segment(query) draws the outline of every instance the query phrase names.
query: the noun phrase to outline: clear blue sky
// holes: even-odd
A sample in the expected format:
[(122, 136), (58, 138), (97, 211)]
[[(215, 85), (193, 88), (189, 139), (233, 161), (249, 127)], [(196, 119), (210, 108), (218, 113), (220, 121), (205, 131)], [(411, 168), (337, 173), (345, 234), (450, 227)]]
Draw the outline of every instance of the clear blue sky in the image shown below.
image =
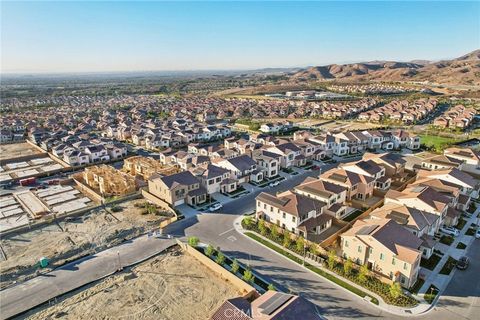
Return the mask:
[(452, 58), (480, 48), (480, 2), (362, 2), (133, 2), (2, 2), (1, 15), (1, 72), (52, 72), (158, 70), (237, 69), (302, 66), (386, 59), (399, 60)]

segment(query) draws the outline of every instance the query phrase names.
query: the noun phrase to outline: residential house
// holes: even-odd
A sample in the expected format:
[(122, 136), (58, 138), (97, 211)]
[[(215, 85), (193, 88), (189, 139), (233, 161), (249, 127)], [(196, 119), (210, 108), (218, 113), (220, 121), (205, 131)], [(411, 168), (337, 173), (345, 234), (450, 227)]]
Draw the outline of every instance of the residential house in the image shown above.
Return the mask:
[(198, 205), (206, 202), (207, 198), (207, 190), (202, 186), (200, 181), (189, 171), (184, 171), (182, 172), (167, 176), (154, 175), (149, 178), (148, 183), (148, 189), (151, 194), (166, 202), (173, 207), (175, 207), (183, 204), (194, 205)]
[(422, 254), (420, 248), (422, 244), (422, 240), (415, 235), (408, 231), (392, 219), (370, 219), (366, 220), (357, 220), (351, 228), (341, 235), (341, 248), (343, 257), (352, 259), (357, 264), (362, 265), (366, 264), (368, 268), (385, 276), (394, 281), (398, 281), (403, 287), (408, 288), (412, 287), (417, 281), (421, 258)]

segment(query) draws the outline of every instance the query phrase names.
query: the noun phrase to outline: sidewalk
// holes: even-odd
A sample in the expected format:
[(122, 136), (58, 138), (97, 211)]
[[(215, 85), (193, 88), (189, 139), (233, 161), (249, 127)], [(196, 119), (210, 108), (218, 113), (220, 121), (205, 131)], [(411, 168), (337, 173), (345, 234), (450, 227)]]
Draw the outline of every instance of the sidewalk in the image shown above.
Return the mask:
[[(427, 291), (432, 284), (439, 289), (439, 293), (437, 295), (436, 300), (440, 297), (442, 293), (447, 287), (456, 271), (455, 267), (449, 275), (443, 275), (439, 273), (448, 259), (449, 256), (457, 260), (462, 256), (466, 255), (467, 252), (475, 239), (474, 236), (469, 236), (465, 235), (466, 231), (471, 227), (469, 226), (477, 220), (476, 216), (480, 211), (480, 207), (472, 214), (471, 218), (467, 219), (465, 225), (461, 231), (459, 236), (455, 238), (453, 243), (447, 247), (447, 250), (443, 252), (444, 254), (439, 262), (432, 271), (428, 270), (428, 275), (423, 285), (420, 289), (418, 295), (423, 297), (424, 294), (428, 293)], [(468, 246), (466, 249), (456, 249), (457, 245), (461, 242)], [(438, 243), (444, 247), (445, 245)]]
[[(429, 311), (432, 307), (430, 304), (420, 301), (418, 305), (412, 308), (407, 308), (399, 307), (387, 304), (380, 296), (357, 284), (332, 272), (321, 264), (307, 257), (305, 260), (308, 264), (318, 268), (327, 273), (338, 278), (352, 286), (366, 293), (370, 296), (376, 298), (379, 302), (379, 304), (370, 303), (370, 305), (374, 306), (384, 311), (400, 316), (404, 316), (406, 317), (414, 315), (419, 315)], [(234, 227), (236, 231), (253, 241), (256, 241), (243, 234), (248, 230), (243, 229), (241, 222), (244, 217), (240, 216), (234, 221)], [(299, 259), (303, 259), (303, 257), (292, 251), (287, 249), (256, 233), (255, 234), (259, 237), (273, 244)], [(346, 292), (355, 296), (358, 297), (356, 294), (321, 276), (305, 267), (306, 270), (313, 273), (324, 280), (329, 282), (337, 286)], [(289, 259), (270, 248), (265, 247), (285, 259)], [(366, 302), (370, 302), (368, 300), (364, 298)]]

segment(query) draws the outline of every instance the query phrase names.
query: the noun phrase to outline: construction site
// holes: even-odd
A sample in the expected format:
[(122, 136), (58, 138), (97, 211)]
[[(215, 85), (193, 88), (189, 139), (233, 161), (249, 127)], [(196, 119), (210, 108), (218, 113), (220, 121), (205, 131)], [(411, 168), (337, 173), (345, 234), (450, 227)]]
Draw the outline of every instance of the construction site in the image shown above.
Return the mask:
[(139, 183), (136, 178), (129, 175), (108, 165), (99, 165), (85, 168), (84, 172), (73, 175), (74, 180), (82, 191), (86, 194), (88, 194), (97, 201), (100, 202), (109, 197), (123, 196), (134, 193), (139, 189)]
[(87, 208), (93, 205), (92, 200), (84, 195), (72, 185), (54, 185), (44, 189), (32, 190), (26, 190), (12, 193), (12, 194), (0, 197), (0, 232), (2, 232), (28, 224), (33, 220), (41, 218), (53, 214), (60, 214), (73, 212), (77, 210)]
[(150, 157), (137, 156), (133, 156), (124, 160), (123, 172), (124, 171), (133, 176), (137, 176), (141, 178), (146, 181), (154, 174), (158, 174), (164, 176), (172, 175), (181, 171), (181, 169), (177, 167), (169, 165), (163, 165), (161, 162)]
[(182, 252), (178, 247), (174, 247), (165, 252), (121, 273), (109, 277), (86, 288), (78, 290), (57, 299), (57, 303), (53, 306), (34, 309), (26, 315), (33, 320), (61, 318), (76, 319), (155, 319), (188, 320), (209, 319), (213, 313), (225, 300), (239, 296), (240, 292), (231, 283), (224, 280), (196, 259), (188, 254)]
[(61, 171), (66, 167), (51, 158), (47, 155), (40, 155), (38, 156), (32, 156), (27, 159), (11, 160), (3, 160), (0, 169), (0, 183), (7, 183), (14, 180), (18, 180), (31, 177), (44, 176)]
[(45, 257), (50, 261), (50, 265), (45, 271), (86, 255), (94, 253), (122, 242), (154, 229), (158, 229), (160, 225), (172, 218), (169, 214), (159, 210), (157, 211), (145, 210), (145, 199), (137, 199), (117, 204), (111, 209), (98, 208), (92, 209), (78, 216), (54, 220), (49, 224), (27, 231), (2, 235), (0, 242), (0, 268), (3, 274), (0, 280), (1, 288), (15, 281), (21, 281), (33, 277), (39, 268), (38, 263), (40, 258)]

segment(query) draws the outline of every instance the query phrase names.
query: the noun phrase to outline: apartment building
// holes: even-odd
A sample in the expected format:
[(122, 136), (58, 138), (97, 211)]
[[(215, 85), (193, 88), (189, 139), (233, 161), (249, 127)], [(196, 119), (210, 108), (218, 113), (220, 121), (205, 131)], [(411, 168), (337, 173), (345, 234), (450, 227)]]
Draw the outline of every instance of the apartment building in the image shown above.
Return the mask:
[(354, 262), (360, 265), (366, 264), (372, 270), (382, 274), (399, 283), (406, 288), (410, 288), (417, 280), (420, 266), (420, 262), (422, 254), (420, 248), (423, 242), (416, 236), (391, 219), (369, 219), (367, 220), (357, 220), (351, 228), (341, 235), (341, 249), (343, 258), (351, 258)]

